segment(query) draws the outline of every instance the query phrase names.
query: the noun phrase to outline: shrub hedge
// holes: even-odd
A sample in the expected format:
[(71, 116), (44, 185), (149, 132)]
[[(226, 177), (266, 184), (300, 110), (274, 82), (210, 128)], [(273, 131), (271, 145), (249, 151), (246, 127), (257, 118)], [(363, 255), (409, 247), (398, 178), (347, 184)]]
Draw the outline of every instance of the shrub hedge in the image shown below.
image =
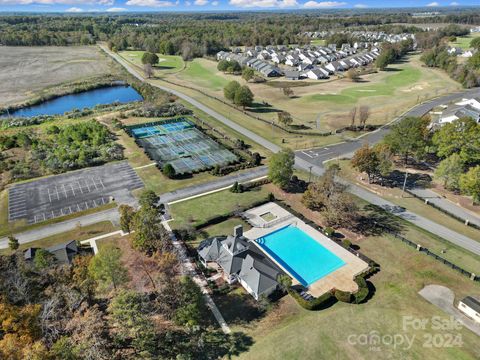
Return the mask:
[(288, 289), (288, 293), (296, 300), (299, 305), (308, 310), (320, 310), (325, 308), (335, 302), (335, 298), (332, 292), (328, 292), (319, 297), (314, 299), (310, 301), (306, 300), (299, 295), (293, 288)]

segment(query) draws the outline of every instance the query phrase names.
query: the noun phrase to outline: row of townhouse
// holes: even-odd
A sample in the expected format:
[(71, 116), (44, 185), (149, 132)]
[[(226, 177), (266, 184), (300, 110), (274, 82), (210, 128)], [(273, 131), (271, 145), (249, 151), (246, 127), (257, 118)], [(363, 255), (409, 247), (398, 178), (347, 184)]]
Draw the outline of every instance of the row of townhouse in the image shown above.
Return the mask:
[(343, 34), (347, 34), (361, 41), (353, 45), (358, 48), (361, 42), (371, 43), (382, 42), (387, 42), (394, 43), (410, 39), (415, 40), (414, 34), (407, 33), (395, 34), (390, 34), (385, 32), (379, 31), (363, 31), (360, 30), (356, 31), (326, 31), (306, 32), (302, 34), (310, 38), (315, 38), (324, 39), (339, 33)]
[(306, 64), (301, 64), (297, 66), (295, 70), (285, 71), (286, 78), (290, 80), (296, 80), (306, 78), (317, 80), (330, 78), (328, 77), (336, 73), (347, 71), (352, 68), (357, 68), (361, 66), (365, 66), (373, 62), (379, 55), (378, 49), (364, 54), (357, 55), (347, 58), (332, 61), (325, 64), (318, 65)]
[(246, 66), (252, 68), (260, 73), (266, 77), (277, 77), (283, 75), (283, 71), (279, 68), (260, 58), (253, 57), (248, 55), (248, 53), (233, 53), (221, 51), (216, 55), (217, 60), (237, 61), (242, 67)]
[[(332, 47), (310, 46), (287, 50), (269, 49), (265, 48), (258, 52), (258, 49), (247, 49), (245, 53), (233, 53), (221, 51), (217, 55), (217, 60), (238, 61), (240, 65), (250, 67), (267, 77), (272, 77), (285, 75), (289, 79), (294, 80), (307, 77), (311, 79), (325, 79), (335, 73), (349, 70), (349, 69), (367, 65), (373, 62), (379, 54), (379, 50), (375, 47), (370, 51), (365, 53), (357, 54), (355, 49), (348, 46), (342, 46), (342, 50), (337, 50), (334, 44)], [(284, 72), (276, 64), (284, 64), (292, 68)]]
[(464, 50), (458, 47), (449, 47), (447, 50), (448, 54), (466, 58), (472, 57), (477, 51), (476, 49), (470, 49)]

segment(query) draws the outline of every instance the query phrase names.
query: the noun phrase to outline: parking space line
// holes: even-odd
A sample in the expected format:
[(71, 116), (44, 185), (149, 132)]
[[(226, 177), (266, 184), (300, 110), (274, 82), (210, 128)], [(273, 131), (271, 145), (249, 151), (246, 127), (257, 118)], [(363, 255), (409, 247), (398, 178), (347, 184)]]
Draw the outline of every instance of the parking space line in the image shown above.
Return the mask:
[(83, 194), (83, 190), (81, 185), (80, 184), (79, 180), (78, 179), (77, 183), (82, 194)]
[(47, 188), (49, 198), (49, 202), (52, 202), (51, 198), (51, 194), (50, 193), (49, 188)]
[(94, 206), (92, 207), (96, 207), (97, 205), (95, 200), (93, 200), (93, 201)]
[(47, 220), (46, 219), (45, 213), (43, 213), (43, 221)]
[(57, 200), (61, 200), (60, 199), (57, 186), (55, 184), (55, 188), (57, 196)]
[(72, 184), (70, 182), (69, 186), (70, 185), (74, 198), (76, 195)]
[(67, 192), (66, 191), (65, 186), (66, 185), (62, 184), (62, 187), (64, 191), (65, 197), (66, 198), (68, 198)]
[(96, 190), (98, 190), (97, 184), (96, 183), (95, 178), (92, 178), (92, 182), (94, 185)]
[(104, 190), (105, 188), (105, 187), (101, 178), (99, 178), (100, 183), (102, 186)]
[(86, 179), (84, 179), (86, 185), (88, 189), (88, 192), (90, 192), (90, 188), (88, 184), (88, 180)]

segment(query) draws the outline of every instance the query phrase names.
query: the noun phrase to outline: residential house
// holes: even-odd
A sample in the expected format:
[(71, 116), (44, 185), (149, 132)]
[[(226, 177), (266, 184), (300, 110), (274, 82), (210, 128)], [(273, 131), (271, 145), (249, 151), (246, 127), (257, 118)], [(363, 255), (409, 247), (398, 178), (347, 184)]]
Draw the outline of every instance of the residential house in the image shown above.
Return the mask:
[[(75, 240), (71, 241), (52, 246), (44, 249), (53, 255), (59, 264), (71, 264), (75, 256), (79, 254), (80, 251)], [(24, 256), (25, 260), (29, 261), (34, 259), (35, 254), (40, 248), (32, 248), (34, 247), (24, 250)]]
[(288, 80), (299, 80), (300, 78), (300, 71), (293, 71), (287, 70), (289, 71), (285, 71), (285, 78)]
[(259, 249), (254, 243), (243, 237), (243, 231), (242, 226), (235, 226), (233, 235), (214, 237), (202, 241), (197, 249), (198, 256), (205, 266), (211, 266), (212, 264), (219, 267), (223, 277), (228, 283), (232, 284), (238, 281), (257, 301), (263, 296), (268, 296), (279, 287), (278, 277), (283, 274), (282, 270)]
[(458, 309), (467, 316), (476, 322), (480, 324), (480, 301), (470, 296), (468, 296), (460, 301), (459, 300)]
[(315, 80), (324, 79), (328, 78), (328, 75), (324, 75), (326, 74), (321, 70), (318, 68), (314, 68), (316, 69), (312, 69), (307, 72), (306, 73), (307, 77)]

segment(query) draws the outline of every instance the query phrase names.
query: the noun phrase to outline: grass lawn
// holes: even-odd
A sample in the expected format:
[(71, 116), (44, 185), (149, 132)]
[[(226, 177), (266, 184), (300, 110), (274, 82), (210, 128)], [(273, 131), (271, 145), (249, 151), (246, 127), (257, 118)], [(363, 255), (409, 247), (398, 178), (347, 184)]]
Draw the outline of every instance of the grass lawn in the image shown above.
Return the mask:
[(207, 67), (203, 65), (203, 59), (195, 59), (192, 61), (187, 63), (186, 69), (180, 74), (179, 73), (179, 77), (186, 79), (195, 83), (213, 90), (222, 90), (225, 85), (230, 81), (221, 76), (217, 75), (219, 72), (211, 67)]
[[(266, 317), (253, 325), (246, 326), (236, 326), (232, 329), (243, 331), (253, 337), (254, 343), (250, 350), (240, 355), (240, 359), (353, 359), (479, 359), (478, 336), (466, 329), (449, 331), (432, 330), (430, 322), (425, 330), (403, 329), (403, 320), (404, 316), (430, 320), (434, 315), (446, 320), (448, 316), (436, 307), (427, 302), (416, 293), (427, 284), (437, 284), (447, 286), (454, 290), (458, 299), (468, 294), (480, 294), (480, 286), (431, 258), (419, 253), (401, 242), (387, 237), (371, 237), (361, 242), (361, 251), (381, 264), (382, 270), (370, 279), (375, 288), (375, 294), (367, 303), (359, 305), (338, 303), (325, 310), (312, 312), (300, 308), (291, 297), (286, 297), (281, 300), (278, 308)], [(381, 343), (376, 347), (349, 342), (362, 334), (370, 335), (376, 332), (380, 336), (399, 334), (403, 336), (408, 335), (414, 341), (410, 349), (402, 345), (395, 348), (391, 345)], [(460, 334), (462, 342), (461, 346), (445, 347), (431, 347), (423, 346), (429, 333), (440, 337)]]
[[(83, 227), (76, 228), (68, 232), (58, 234), (45, 238), (24, 244), (20, 245), (20, 250), (25, 249), (31, 247), (38, 247), (43, 248), (66, 242), (73, 240), (77, 240), (79, 241), (84, 240), (104, 234), (118, 230), (112, 223), (108, 221), (98, 223)], [(11, 252), (8, 248), (0, 250), (0, 254), (7, 254)]]
[(343, 90), (338, 94), (323, 95), (321, 94), (308, 96), (304, 98), (304, 102), (316, 102), (320, 101), (331, 102), (338, 104), (349, 104), (356, 103), (361, 98), (375, 96), (391, 96), (400, 87), (415, 83), (417, 81), (421, 78), (421, 71), (412, 67), (406, 67), (402, 69), (397, 69), (391, 68), (386, 71), (391, 73), (382, 81), (372, 85), (367, 85), (363, 86), (358, 84)]
[(218, 192), (174, 204), (170, 206), (171, 214), (174, 220), (170, 224), (172, 228), (179, 228), (188, 225), (195, 225), (204, 221), (211, 217), (231, 212), (239, 208), (248, 206), (265, 198), (269, 192), (264, 186), (249, 190), (243, 193), (233, 193), (228, 190)]
[(310, 41), (311, 45), (322, 46), (326, 46), (327, 44), (325, 39), (314, 39)]
[(473, 38), (480, 36), (480, 34), (478, 33), (473, 33), (471, 34), (466, 36), (458, 37), (457, 36), (456, 41), (452, 42), (449, 43), (450, 46), (460, 48), (464, 50), (471, 48), (470, 43)]
[(148, 166), (150, 167), (140, 168), (135, 170), (144, 183), (145, 189), (152, 190), (158, 194), (176, 190), (182, 188), (193, 185), (199, 184), (218, 179), (219, 178), (207, 172), (203, 172), (195, 174), (191, 177), (183, 179), (170, 179), (163, 175), (161, 171), (155, 166)]
[(193, 248), (198, 246), (201, 241), (209, 237), (227, 235), (233, 234), (234, 227), (238, 225), (242, 225), (244, 232), (250, 230), (251, 226), (246, 222), (242, 219), (238, 217), (233, 217), (229, 219), (218, 224), (215, 224), (204, 228), (199, 231), (195, 239), (188, 241), (188, 245)]
[(49, 225), (76, 218), (77, 217), (94, 213), (113, 208), (117, 206), (115, 202), (110, 203), (97, 207), (74, 213), (64, 216), (51, 219), (34, 224), (29, 224), (24, 220), (9, 222), (8, 219), (8, 190), (5, 190), (0, 193), (0, 236), (5, 236), (14, 233), (22, 232)]
[[(157, 53), (159, 59), (159, 63), (153, 67), (156, 75), (164, 75), (174, 73), (180, 71), (184, 68), (184, 62), (180, 56), (172, 55), (165, 55)], [(120, 51), (119, 54), (122, 58), (139, 67), (144, 67), (141, 61), (144, 51)]]

